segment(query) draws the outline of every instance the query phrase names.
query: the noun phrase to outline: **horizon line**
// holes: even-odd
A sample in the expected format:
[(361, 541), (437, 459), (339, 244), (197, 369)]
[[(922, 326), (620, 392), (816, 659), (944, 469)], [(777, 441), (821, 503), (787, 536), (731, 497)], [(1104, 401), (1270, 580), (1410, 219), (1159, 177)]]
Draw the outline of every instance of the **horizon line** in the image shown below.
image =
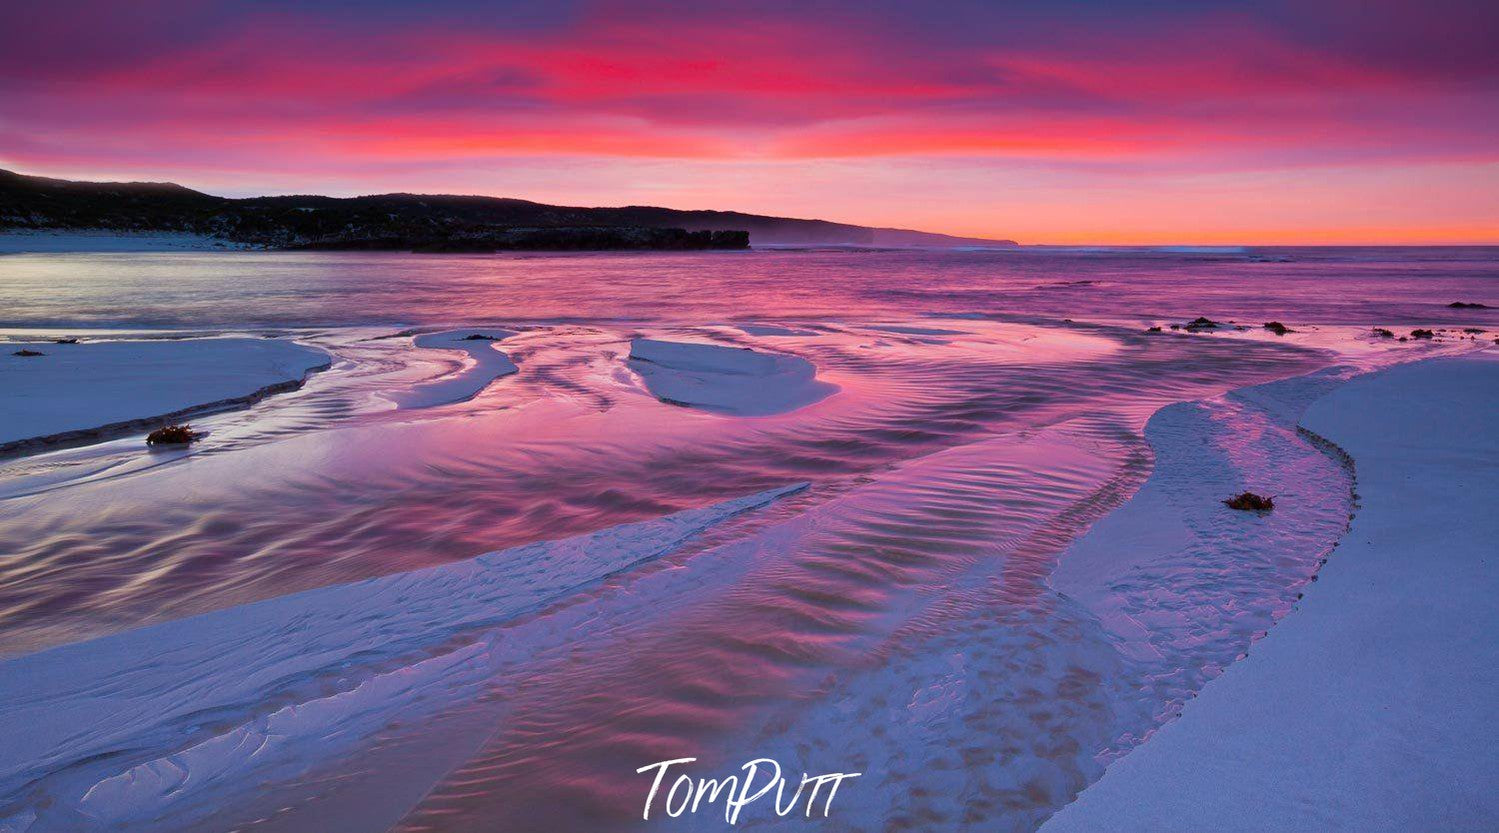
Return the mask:
[[(1321, 239), (1269, 238), (1262, 240), (1236, 238), (1114, 240), (1064, 237), (1030, 242), (1000, 233), (947, 231), (889, 225), (879, 221), (869, 222), (782, 213), (769, 214), (734, 208), (681, 208), (659, 203), (624, 202), (616, 203), (571, 204), (509, 194), (463, 193), (441, 191), (375, 190), (357, 193), (336, 188), (325, 194), (309, 190), (271, 189), (270, 193), (237, 192), (234, 188), (224, 193), (172, 179), (117, 179), (111, 174), (79, 174), (27, 173), (0, 162), (0, 169), (20, 176), (98, 184), (140, 184), (171, 185), (224, 199), (253, 199), (263, 197), (324, 197), (338, 199), (400, 195), (427, 197), (472, 197), (525, 202), (538, 205), (574, 208), (657, 208), (676, 211), (730, 213), (769, 218), (821, 222), (882, 230), (908, 231), (999, 243), (1012, 242), (1023, 248), (1329, 248), (1472, 248), (1499, 247), (1499, 236), (1488, 240), (1474, 240), (1469, 238), (1412, 240), (1408, 238), (1399, 240), (1362, 238), (1348, 239)], [(103, 179), (71, 178), (103, 175)], [(877, 248), (922, 248), (916, 247), (882, 246)]]

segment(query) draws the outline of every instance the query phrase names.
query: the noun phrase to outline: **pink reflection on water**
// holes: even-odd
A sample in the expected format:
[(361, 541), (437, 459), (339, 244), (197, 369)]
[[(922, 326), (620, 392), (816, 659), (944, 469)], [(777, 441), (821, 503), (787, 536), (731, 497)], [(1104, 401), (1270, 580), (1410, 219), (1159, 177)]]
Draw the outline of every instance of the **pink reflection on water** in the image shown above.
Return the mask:
[[(416, 663), (464, 651), (466, 676), (421, 683), (421, 706), (404, 705), (373, 738), (351, 737), (347, 761), (308, 760), (299, 776), (257, 784), (262, 796), (226, 795), (220, 810), (248, 818), (273, 807), (258, 829), (385, 829), (403, 817), (406, 829), (605, 829), (629, 826), (644, 795), (635, 768), (678, 755), (726, 766), (769, 751), (816, 770), (867, 768), (871, 793), (903, 799), (844, 817), (850, 829), (1026, 828), (1097, 774), (1103, 758), (1133, 744), (1285, 611), (1339, 517), (1337, 470), (1266, 414), (1220, 401), (1154, 426), (1198, 438), (1221, 491), (1249, 471), (1303, 490), (1314, 511), (1277, 513), (1267, 535), (1237, 537), (1215, 516), (1187, 516), (1192, 546), (1107, 553), (1106, 563), (1137, 565), (1132, 573), (1091, 572), (1059, 594), (1054, 570), (1072, 540), (1134, 492), (1149, 468), (1140, 430), (1162, 405), (1306, 372), (1341, 357), (1372, 364), (1395, 354), (1347, 329), (1306, 327), (1283, 340), (1255, 330), (1207, 335), (1147, 334), (1139, 323), (1043, 325), (955, 317), (1019, 298), (1015, 273), (985, 285), (979, 260), (938, 281), (840, 287), (840, 315), (813, 321), (789, 316), (831, 303), (794, 279), (772, 291), (765, 259), (731, 270), (736, 292), (679, 293), (692, 258), (641, 276), (639, 260), (546, 261), (538, 273), (582, 275), (582, 263), (635, 276), (615, 286), (621, 309), (651, 320), (501, 321), (520, 331), (503, 346), (521, 368), (468, 402), (426, 410), (391, 410), (388, 394), (454, 370), (449, 358), (421, 354), (383, 327), (309, 332), (343, 360), (301, 392), (212, 420), (210, 440), (188, 458), (145, 467), (130, 442), (4, 465), (9, 513), (0, 528), (0, 616), (4, 650), (20, 651), (318, 586), (462, 560), (478, 553), (599, 530), (806, 480), (808, 491), (706, 533), (686, 547), (479, 633), (446, 634), (372, 670), (343, 657), (306, 685), (335, 687), (357, 670), (417, 681)], [(664, 405), (653, 398), (623, 361), (632, 337), (709, 341), (792, 353), (810, 360), (839, 393), (792, 412), (743, 420)], [(600, 312), (597, 285), (561, 284), (548, 296), (513, 261), (434, 260), (433, 272), (476, 295), (415, 302), (416, 314), (498, 319), (500, 310)], [(1163, 308), (1209, 298), (1178, 262), (1152, 291)], [(1090, 283), (1046, 290), (1117, 312), (1142, 290), (1119, 282), (1102, 299)], [(1200, 496), (1202, 465), (1157, 468), (1182, 506)], [(407, 300), (412, 286), (394, 282), (365, 312)], [(941, 305), (948, 318), (901, 317), (901, 303)], [(224, 721), (257, 715), (268, 704), (235, 703)], [(910, 279), (937, 261), (893, 259)], [(666, 322), (658, 314), (668, 286), (682, 304)], [(1326, 309), (1334, 300), (1319, 294), (1303, 309)]]

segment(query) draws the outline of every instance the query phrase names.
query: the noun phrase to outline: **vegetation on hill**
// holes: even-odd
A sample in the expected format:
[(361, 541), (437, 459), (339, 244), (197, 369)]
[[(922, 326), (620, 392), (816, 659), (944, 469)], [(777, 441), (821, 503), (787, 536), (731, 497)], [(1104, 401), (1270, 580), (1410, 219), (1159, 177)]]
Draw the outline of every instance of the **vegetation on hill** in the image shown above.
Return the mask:
[(515, 199), (474, 196), (391, 194), (345, 198), (318, 196), (279, 196), (236, 199), (214, 196), (169, 183), (103, 183), (66, 181), (0, 171), (0, 228), (104, 229), (122, 231), (169, 231), (209, 235), (237, 243), (274, 248), (359, 249), (405, 249), (421, 251), (491, 251), (507, 249), (745, 248), (752, 237), (760, 243), (887, 245), (1015, 245), (1009, 241), (970, 240), (895, 229), (880, 229), (826, 222), (716, 211), (689, 211), (652, 207), (591, 208), (556, 206)]

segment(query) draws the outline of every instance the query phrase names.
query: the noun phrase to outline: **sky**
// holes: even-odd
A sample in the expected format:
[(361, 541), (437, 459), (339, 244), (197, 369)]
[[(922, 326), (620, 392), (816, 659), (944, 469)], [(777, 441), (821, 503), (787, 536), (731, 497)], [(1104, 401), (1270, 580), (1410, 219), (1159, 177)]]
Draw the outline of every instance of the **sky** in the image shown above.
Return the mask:
[(902, 2), (853, 0), (748, 3), (564, 0), (541, 3), (472, 2), (4, 0), (0, 30), (0, 168), (67, 178), (171, 181), (224, 195), (409, 192), (487, 194), (574, 205), (642, 204), (739, 210), (1043, 243), (1499, 243), (1499, 4), (1489, 0), (1395, 0)]

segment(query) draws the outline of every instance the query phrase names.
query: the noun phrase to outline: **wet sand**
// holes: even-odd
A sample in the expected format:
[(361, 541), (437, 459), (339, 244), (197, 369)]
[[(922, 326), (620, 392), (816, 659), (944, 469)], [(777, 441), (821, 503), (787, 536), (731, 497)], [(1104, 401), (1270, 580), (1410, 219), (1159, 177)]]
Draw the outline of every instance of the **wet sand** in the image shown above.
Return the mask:
[(76, 339), (0, 343), (0, 387), (6, 394), (0, 401), (0, 455), (31, 452), (51, 447), (81, 444), (194, 416), (249, 405), (270, 394), (298, 388), (309, 373), (328, 366), (331, 358), (323, 351), (287, 340), (244, 338), (114, 340)]
[(1360, 503), (1350, 529), (1295, 611), (1186, 706), (1181, 718), (1159, 730), (1041, 828), (1046, 833), (1081, 831), (1332, 831), (1491, 830), (1498, 824), (1499, 724), (1493, 719), (1494, 692), (1499, 690), (1499, 564), (1494, 557), (1499, 521), (1491, 503), (1499, 490), (1499, 355), (1491, 350), (1471, 357), (1429, 360), (1357, 378), (1311, 404), (1300, 424), (1345, 449), (1355, 462)]

